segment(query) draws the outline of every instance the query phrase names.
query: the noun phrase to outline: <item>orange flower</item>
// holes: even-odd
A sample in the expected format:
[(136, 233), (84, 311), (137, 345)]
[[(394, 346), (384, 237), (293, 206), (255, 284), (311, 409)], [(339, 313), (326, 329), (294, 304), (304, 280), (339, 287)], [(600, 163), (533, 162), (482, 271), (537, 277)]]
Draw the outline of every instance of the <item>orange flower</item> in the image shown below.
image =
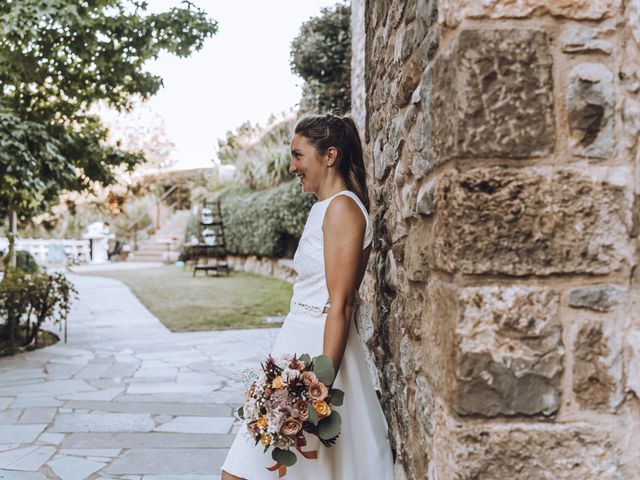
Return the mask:
[(328, 404), (324, 401), (315, 401), (317, 402), (313, 402), (314, 409), (315, 409), (319, 417), (322, 418), (330, 415), (331, 414), (331, 410)]
[(266, 447), (270, 445), (271, 441), (271, 436), (269, 435), (261, 435), (261, 437), (260, 441), (262, 445)]
[(260, 429), (256, 422), (252, 422), (246, 425), (248, 430), (253, 436), (254, 437), (260, 433)]
[(280, 389), (284, 387), (281, 376), (277, 376), (273, 379), (272, 383), (272, 387), (275, 389)]
[(266, 428), (268, 425), (268, 421), (266, 417), (264, 416), (262, 416), (258, 418), (256, 424), (261, 428)]

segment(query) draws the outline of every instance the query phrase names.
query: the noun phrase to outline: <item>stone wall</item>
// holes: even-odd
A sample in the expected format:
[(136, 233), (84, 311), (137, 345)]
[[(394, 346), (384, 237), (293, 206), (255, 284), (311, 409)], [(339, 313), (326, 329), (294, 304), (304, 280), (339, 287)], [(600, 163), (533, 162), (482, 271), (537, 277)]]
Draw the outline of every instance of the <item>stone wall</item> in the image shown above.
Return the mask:
[(227, 255), (227, 261), (231, 270), (235, 271), (252, 273), (284, 280), (290, 283), (294, 284), (297, 276), (294, 268), (292, 259), (282, 259), (265, 257), (232, 255)]
[(369, 306), (358, 311), (358, 319), (378, 371), (384, 409), (390, 426), (398, 479), (640, 479), (640, 241), (640, 0), (578, 0), (571, 2), (485, 0), (354, 0), (354, 59), (364, 63), (364, 74), (354, 69), (354, 114), (363, 127), (375, 232), (373, 250), (361, 292)]

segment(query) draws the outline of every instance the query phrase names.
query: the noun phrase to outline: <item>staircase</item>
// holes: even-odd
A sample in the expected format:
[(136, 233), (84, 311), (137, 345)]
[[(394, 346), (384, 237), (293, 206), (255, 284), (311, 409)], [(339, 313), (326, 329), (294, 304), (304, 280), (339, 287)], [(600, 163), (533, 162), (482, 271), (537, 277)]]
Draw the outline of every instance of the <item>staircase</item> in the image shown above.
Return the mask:
[(177, 210), (173, 215), (153, 236), (146, 240), (139, 242), (137, 250), (129, 254), (126, 261), (143, 262), (152, 262), (173, 261), (177, 260), (178, 253), (184, 239), (184, 236), (191, 213), (191, 210)]

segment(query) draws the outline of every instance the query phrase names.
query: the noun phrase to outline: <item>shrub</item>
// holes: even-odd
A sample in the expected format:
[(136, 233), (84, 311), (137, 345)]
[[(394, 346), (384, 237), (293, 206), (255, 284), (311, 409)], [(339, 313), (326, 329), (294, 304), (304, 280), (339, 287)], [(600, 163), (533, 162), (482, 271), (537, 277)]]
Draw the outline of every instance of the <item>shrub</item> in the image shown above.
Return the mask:
[(25, 272), (30, 274), (35, 273), (39, 271), (39, 267), (35, 259), (31, 253), (27, 251), (18, 250), (16, 253), (16, 264), (17, 268)]
[(78, 292), (62, 273), (51, 275), (40, 273), (30, 274), (18, 269), (11, 268), (5, 272), (5, 276), (0, 284), (0, 319), (4, 320), (4, 324), (0, 328), (0, 338), (6, 347), (0, 354), (15, 354), (16, 347), (20, 349), (31, 349), (37, 347), (38, 333), (43, 323), (47, 320), (52, 320), (56, 325), (66, 319), (70, 311), (72, 297)]
[(253, 191), (244, 187), (232, 186), (217, 192), (216, 198), (220, 198), (225, 234), (227, 252), (231, 254), (276, 257), (292, 257), (303, 230), (310, 209), (316, 200), (313, 195), (303, 193), (298, 181), (290, 181), (272, 189), (260, 191)]

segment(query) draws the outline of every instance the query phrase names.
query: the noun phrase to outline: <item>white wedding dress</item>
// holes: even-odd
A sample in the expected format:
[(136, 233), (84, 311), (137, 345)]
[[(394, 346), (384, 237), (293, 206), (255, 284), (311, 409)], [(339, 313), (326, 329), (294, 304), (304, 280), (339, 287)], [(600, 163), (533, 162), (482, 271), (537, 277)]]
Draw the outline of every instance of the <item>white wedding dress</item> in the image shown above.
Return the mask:
[[(324, 447), (315, 435), (305, 434), (308, 444), (303, 450), (318, 450), (318, 459), (307, 459), (294, 449), (297, 457), (297, 463), (288, 468), (284, 480), (393, 480), (393, 462), (388, 436), (387, 423), (374, 389), (352, 315), (346, 348), (333, 386), (345, 392), (343, 405), (336, 408), (342, 419), (341, 433), (335, 444), (330, 448)], [(325, 213), (332, 198), (343, 193), (356, 201), (366, 218), (366, 230), (363, 249), (372, 241), (372, 227), (366, 209), (358, 197), (353, 192), (345, 190), (313, 205), (310, 212), (294, 258), (294, 267), (298, 275), (293, 290), (290, 311), (283, 324), (272, 351), (273, 356), (308, 353), (312, 357), (323, 353), (323, 331), (327, 314), (322, 312), (329, 300), (324, 265), (322, 225)], [(271, 456), (271, 448), (263, 454), (264, 447), (255, 444), (243, 424), (232, 445), (222, 467), (224, 471), (249, 480), (278, 480), (278, 471), (272, 472), (266, 469), (275, 464)]]

